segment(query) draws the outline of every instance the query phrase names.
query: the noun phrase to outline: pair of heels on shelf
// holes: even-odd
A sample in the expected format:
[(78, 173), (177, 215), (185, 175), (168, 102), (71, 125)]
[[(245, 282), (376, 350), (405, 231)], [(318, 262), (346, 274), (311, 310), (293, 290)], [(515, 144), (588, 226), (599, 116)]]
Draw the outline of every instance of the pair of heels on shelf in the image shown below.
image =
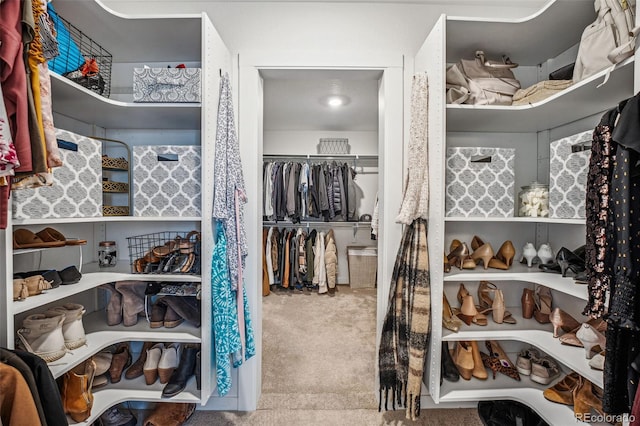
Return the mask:
[(537, 251), (535, 247), (531, 242), (527, 242), (523, 248), (521, 263), (526, 263), (530, 269), (534, 264), (538, 263), (543, 264), (547, 264), (552, 262), (554, 258), (554, 254), (550, 244), (546, 243), (541, 244)]
[(563, 246), (555, 256), (555, 261), (547, 264), (540, 264), (539, 267), (544, 272), (560, 273), (564, 277), (566, 277), (568, 271), (572, 272), (576, 275), (581, 273), (586, 270), (585, 260), (586, 252), (585, 246), (584, 245), (572, 251)]
[[(579, 322), (569, 314), (559, 308), (555, 308), (550, 315), (550, 320), (554, 328), (554, 337), (559, 339), (563, 344), (585, 348), (585, 357), (590, 360), (597, 354), (601, 354), (606, 345), (606, 338), (604, 334), (607, 326), (606, 322), (600, 318), (596, 319), (591, 319), (584, 323)], [(558, 330), (561, 329), (566, 333), (560, 336)]]
[(573, 405), (574, 409), (574, 415), (578, 420), (587, 421), (592, 409), (602, 416), (604, 416), (604, 412), (602, 406), (603, 390), (577, 373), (573, 372), (566, 376), (560, 381), (553, 386), (544, 390), (543, 395), (547, 400), (557, 403), (567, 405)]
[(515, 248), (509, 239), (503, 243), (497, 253), (493, 250), (492, 246), (476, 236), (474, 236), (471, 243), (471, 252), (467, 244), (456, 239), (453, 240), (450, 246), (450, 253), (445, 255), (444, 268), (444, 272), (449, 272), (452, 266), (456, 266), (460, 269), (475, 269), (478, 263), (482, 262), (484, 269), (492, 268), (497, 269), (506, 270), (511, 267), (515, 253)]
[[(457, 295), (457, 299), (461, 307), (455, 310), (450, 306), (445, 294), (443, 294), (443, 323), (444, 327), (455, 332), (459, 331), (461, 324), (458, 318), (468, 325), (475, 324), (481, 326), (486, 326), (488, 322), (486, 314), (491, 312), (494, 322), (500, 324), (504, 323), (511, 324), (515, 324), (516, 322), (511, 313), (505, 309), (504, 297), (502, 291), (493, 283), (486, 281), (481, 281), (478, 287), (478, 297), (480, 304), (476, 306), (472, 296), (461, 282)], [(491, 299), (491, 293), (495, 295)]]
[[(480, 351), (477, 341), (457, 341), (453, 354), (452, 360), (460, 375), (465, 380), (469, 380), (473, 377), (482, 380), (486, 380), (488, 376), (486, 369), (491, 369), (494, 381), (495, 380), (497, 371), (520, 382), (520, 376), (516, 368), (497, 341), (492, 340), (484, 342), (489, 354)], [(443, 354), (444, 360), (446, 360), (446, 354)], [(443, 352), (449, 348), (443, 348)]]
[(521, 298), (522, 314), (525, 319), (535, 318), (538, 323), (545, 324), (550, 322), (549, 317), (551, 313), (552, 301), (552, 296), (549, 288), (541, 285), (537, 285), (534, 290), (528, 288), (524, 288)]

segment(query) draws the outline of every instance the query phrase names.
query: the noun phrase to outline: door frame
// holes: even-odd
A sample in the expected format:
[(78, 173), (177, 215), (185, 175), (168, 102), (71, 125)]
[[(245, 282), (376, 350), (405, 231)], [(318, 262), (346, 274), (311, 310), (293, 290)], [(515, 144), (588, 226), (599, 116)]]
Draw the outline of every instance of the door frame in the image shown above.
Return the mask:
[[(278, 55), (259, 53), (236, 58), (237, 65), (238, 105), (238, 135), (248, 202), (245, 206), (244, 215), (249, 252), (244, 273), (256, 346), (256, 356), (245, 362), (238, 372), (238, 411), (256, 411), (261, 393), (262, 357), (262, 203), (263, 184), (262, 173), (263, 139), (263, 87), (260, 69), (276, 69), (377, 70), (382, 71), (379, 88), (379, 180), (379, 213), (377, 315), (376, 343), (379, 339), (388, 301), (391, 274), (401, 236), (402, 226), (394, 222), (401, 202), (405, 168), (404, 154), (407, 143), (404, 135), (405, 88), (404, 55), (354, 55), (301, 53)], [(377, 365), (372, 370), (377, 371)]]

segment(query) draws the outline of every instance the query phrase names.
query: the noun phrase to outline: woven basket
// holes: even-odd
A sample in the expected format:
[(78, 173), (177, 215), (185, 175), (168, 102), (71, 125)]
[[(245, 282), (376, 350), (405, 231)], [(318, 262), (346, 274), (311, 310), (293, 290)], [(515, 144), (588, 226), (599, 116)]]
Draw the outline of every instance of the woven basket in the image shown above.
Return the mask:
[(128, 216), (129, 214), (129, 206), (113, 206), (103, 205), (103, 216)]
[(102, 156), (102, 169), (125, 170), (129, 170), (129, 163), (123, 158), (113, 158), (105, 156)]
[(108, 181), (103, 181), (102, 186), (103, 192), (108, 193), (129, 193), (129, 184), (120, 182)]
[(347, 248), (349, 275), (349, 283), (351, 288), (359, 288), (376, 287), (377, 267), (377, 250), (375, 246), (348, 246)]

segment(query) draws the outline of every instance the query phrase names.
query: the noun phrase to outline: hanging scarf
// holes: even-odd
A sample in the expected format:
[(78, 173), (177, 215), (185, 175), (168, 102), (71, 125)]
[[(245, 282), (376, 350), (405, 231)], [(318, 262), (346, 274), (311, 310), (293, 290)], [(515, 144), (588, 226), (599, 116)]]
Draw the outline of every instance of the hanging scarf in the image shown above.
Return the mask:
[(384, 390), (385, 410), (388, 409), (389, 390), (394, 410), (397, 400), (398, 406), (406, 406), (406, 418), (415, 420), (420, 412), (420, 395), (425, 361), (427, 354), (430, 326), (430, 281), (428, 263), (427, 238), (427, 220), (417, 218), (413, 223), (405, 228), (392, 275), (388, 309), (383, 325), (379, 350), (380, 411), (382, 406), (382, 394)]

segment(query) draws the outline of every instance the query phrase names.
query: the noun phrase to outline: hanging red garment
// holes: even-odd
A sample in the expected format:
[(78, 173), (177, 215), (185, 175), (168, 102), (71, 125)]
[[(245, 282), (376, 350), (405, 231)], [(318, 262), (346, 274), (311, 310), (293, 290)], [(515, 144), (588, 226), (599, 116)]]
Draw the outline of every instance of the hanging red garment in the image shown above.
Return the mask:
[(12, 137), (18, 156), (20, 166), (16, 171), (32, 171), (31, 147), (28, 120), (27, 85), (26, 70), (23, 55), (22, 6), (23, 2), (19, 0), (3, 0), (0, 5), (0, 41), (0, 84), (2, 84), (3, 98), (7, 111)]

